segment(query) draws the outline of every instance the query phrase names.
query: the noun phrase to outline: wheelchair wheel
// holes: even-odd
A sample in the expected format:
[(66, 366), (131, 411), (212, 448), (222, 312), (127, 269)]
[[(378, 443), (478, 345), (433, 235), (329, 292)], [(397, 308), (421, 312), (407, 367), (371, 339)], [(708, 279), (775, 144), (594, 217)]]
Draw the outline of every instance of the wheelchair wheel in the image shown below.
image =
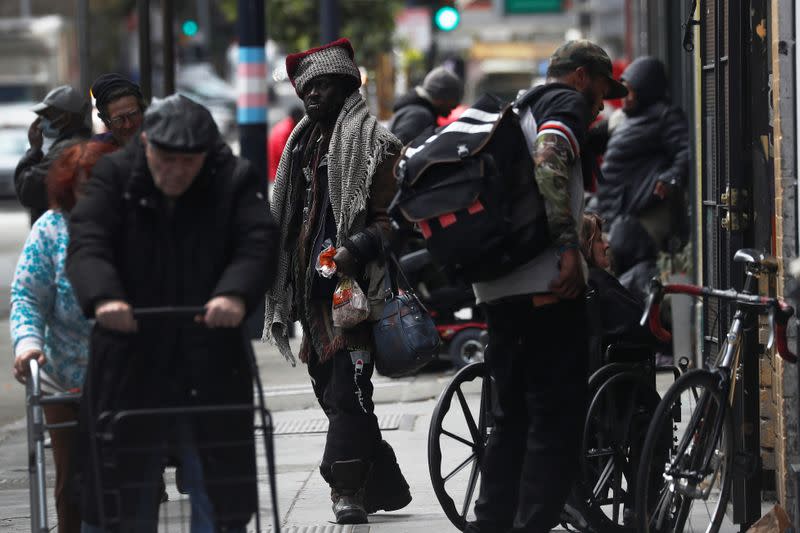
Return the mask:
[(460, 369), (471, 364), (484, 361), (484, 346), (481, 341), (481, 337), (483, 330), (476, 328), (467, 328), (457, 333), (452, 339), (449, 344), (449, 358), (456, 369)]
[[(488, 370), (484, 362), (467, 365), (457, 373), (441, 394), (434, 409), (428, 434), (428, 453), (429, 471), (433, 488), (437, 498), (448, 519), (460, 530), (464, 529), (469, 518), (479, 480), (481, 463), (486, 442), (491, 426), (488, 411), (491, 395), (490, 381), (487, 376)], [(468, 401), (467, 393), (479, 393), (479, 400)]]
[(635, 486), (641, 453), (649, 423), (660, 400), (658, 393), (640, 372), (632, 371), (628, 371), (614, 374), (597, 387), (588, 411), (584, 427), (581, 460), (581, 480), (578, 492), (582, 497), (586, 520), (594, 530), (607, 532), (635, 530), (634, 512), (636, 491)]

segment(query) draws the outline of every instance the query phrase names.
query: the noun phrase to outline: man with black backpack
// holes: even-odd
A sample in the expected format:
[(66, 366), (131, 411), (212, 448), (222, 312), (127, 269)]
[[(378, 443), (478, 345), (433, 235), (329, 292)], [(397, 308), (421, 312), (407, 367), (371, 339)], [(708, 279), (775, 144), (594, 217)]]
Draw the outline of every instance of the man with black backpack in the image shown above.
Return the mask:
[(586, 280), (586, 266), (579, 249), (578, 231), (582, 217), (584, 180), (589, 178), (594, 158), (581, 152), (589, 124), (603, 108), (603, 99), (624, 97), (628, 91), (612, 77), (612, 63), (604, 50), (590, 41), (570, 41), (554, 52), (549, 66), (547, 83), (529, 91), (516, 101), (526, 145), (535, 163), (533, 173), (545, 208), (550, 245), (535, 257), (492, 279), (473, 283), (474, 291), (487, 316), (491, 346), (487, 359), (497, 394), (495, 422), (481, 465), (482, 484), (475, 510), (477, 520), (468, 524), (466, 532), (546, 532), (556, 525), (575, 477), (581, 431), (585, 413), (588, 347), (586, 312), (583, 299)]

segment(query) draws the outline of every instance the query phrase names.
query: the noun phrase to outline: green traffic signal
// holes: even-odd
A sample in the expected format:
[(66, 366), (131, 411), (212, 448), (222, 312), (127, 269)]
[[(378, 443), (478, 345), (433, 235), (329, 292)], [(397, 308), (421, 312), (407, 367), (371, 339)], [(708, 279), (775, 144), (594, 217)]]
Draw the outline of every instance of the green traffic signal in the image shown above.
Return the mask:
[(195, 36), (198, 33), (199, 27), (197, 22), (190, 19), (183, 22), (182, 26), (182, 30), (183, 34), (189, 37)]
[(434, 16), (434, 21), (437, 28), (442, 31), (452, 31), (457, 27), (460, 21), (460, 15), (457, 9), (449, 6), (445, 6), (437, 10)]

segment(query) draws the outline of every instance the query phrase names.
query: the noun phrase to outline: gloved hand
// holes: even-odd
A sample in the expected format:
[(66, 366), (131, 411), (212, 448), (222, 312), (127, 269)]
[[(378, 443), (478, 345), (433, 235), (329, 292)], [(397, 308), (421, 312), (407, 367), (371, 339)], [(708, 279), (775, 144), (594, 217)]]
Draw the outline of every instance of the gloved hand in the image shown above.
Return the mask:
[(353, 278), (358, 275), (358, 263), (354, 255), (345, 247), (341, 246), (337, 250), (333, 259), (336, 266), (336, 271), (342, 274)]

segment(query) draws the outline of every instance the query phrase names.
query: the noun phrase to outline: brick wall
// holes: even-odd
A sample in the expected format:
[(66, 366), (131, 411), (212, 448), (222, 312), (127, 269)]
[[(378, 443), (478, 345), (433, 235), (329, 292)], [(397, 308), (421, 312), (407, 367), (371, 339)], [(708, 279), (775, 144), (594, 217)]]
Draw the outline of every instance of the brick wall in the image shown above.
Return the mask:
[[(786, 265), (797, 256), (797, 208), (794, 64), (795, 60), (794, 25), (794, 0), (772, 0), (769, 28), (772, 60), (772, 105), (771, 116), (775, 177), (775, 252), (782, 266), (777, 282), (778, 295), (784, 294)], [(768, 354), (761, 360), (762, 459), (774, 462), (778, 500), (789, 513), (794, 514), (797, 495), (789, 474), (789, 465), (799, 461), (797, 424), (798, 404), (797, 369)], [(790, 346), (797, 351), (797, 328), (790, 328)]]

